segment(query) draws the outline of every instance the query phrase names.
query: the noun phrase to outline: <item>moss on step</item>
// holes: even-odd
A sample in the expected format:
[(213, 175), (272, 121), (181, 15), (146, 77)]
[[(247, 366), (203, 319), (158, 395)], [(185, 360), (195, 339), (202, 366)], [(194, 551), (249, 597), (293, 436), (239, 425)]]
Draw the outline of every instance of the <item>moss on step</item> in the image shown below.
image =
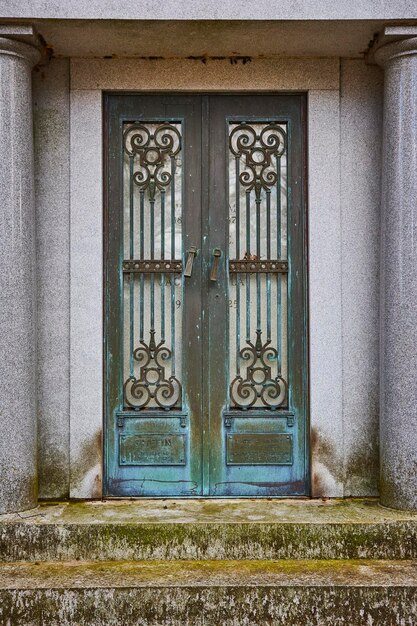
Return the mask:
[(3, 565), (0, 571), (0, 589), (27, 589), (143, 587), (150, 586), (156, 587), (221, 586), (311, 586), (373, 586), (388, 587), (409, 586), (417, 589), (417, 569), (414, 561), (364, 560), (224, 560), (192, 560), (190, 561), (117, 561), (103, 562), (91, 561), (82, 563), (74, 561), (64, 562), (7, 563)]
[(44, 505), (22, 516), (3, 516), (0, 520), (0, 561), (32, 560), (59, 560), (210, 559), (350, 559), (361, 558), (398, 559), (417, 558), (417, 516), (383, 509), (374, 501), (365, 500), (319, 502), (242, 500), (190, 501), (137, 500), (128, 501), (64, 503)]
[[(417, 609), (416, 574), (410, 563), (328, 562), (195, 562), (184, 563), (108, 563), (82, 564), (77, 563), (47, 564), (9, 564), (3, 571), (3, 587), (0, 591), (0, 623), (10, 626), (77, 626), (243, 626), (260, 625), (313, 626), (387, 626), (393, 624), (413, 625)], [(12, 584), (4, 586), (6, 571)]]

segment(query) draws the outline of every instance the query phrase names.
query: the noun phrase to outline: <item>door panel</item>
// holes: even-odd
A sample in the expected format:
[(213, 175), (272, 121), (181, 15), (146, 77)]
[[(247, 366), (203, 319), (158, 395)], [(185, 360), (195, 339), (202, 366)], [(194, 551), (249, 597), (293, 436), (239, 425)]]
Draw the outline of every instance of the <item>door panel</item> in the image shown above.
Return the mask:
[(108, 179), (106, 307), (107, 370), (106, 491), (108, 495), (145, 496), (201, 496), (201, 338), (196, 332), (201, 314), (201, 255), (193, 258), (192, 271), (185, 272), (186, 251), (200, 247), (201, 227), (201, 170), (194, 153), (201, 154), (201, 99), (190, 97), (166, 97), (108, 96), (106, 100), (108, 127)]
[(307, 493), (306, 432), (307, 404), (306, 340), (306, 264), (304, 190), (304, 96), (177, 96), (107, 95), (106, 100), (108, 197), (107, 201), (106, 316), (106, 495), (149, 496), (270, 496), (303, 495)]
[(209, 399), (210, 440), (218, 444), (210, 446), (210, 494), (217, 496), (279, 496), (307, 494), (306, 433), (307, 396), (306, 363), (306, 335), (305, 216), (303, 190), (304, 156), (304, 98), (300, 96), (231, 96), (210, 98), (210, 146), (217, 146), (211, 151), (209, 183), (210, 249), (218, 248), (223, 251), (220, 280), (209, 283), (208, 328), (209, 347), (204, 348), (210, 356)]

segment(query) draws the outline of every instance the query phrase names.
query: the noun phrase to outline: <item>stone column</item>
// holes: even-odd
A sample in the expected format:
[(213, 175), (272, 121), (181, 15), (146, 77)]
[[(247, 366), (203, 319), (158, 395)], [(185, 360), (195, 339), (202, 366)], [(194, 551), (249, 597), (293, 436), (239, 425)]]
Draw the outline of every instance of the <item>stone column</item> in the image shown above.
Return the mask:
[(380, 495), (382, 504), (393, 508), (417, 510), (417, 36), (384, 44), (375, 52), (375, 60), (385, 68), (383, 137), (381, 275), (381, 337), (380, 450), (381, 458)]
[(33, 141), (31, 87), (31, 69), (41, 56), (35, 47), (11, 39), (0, 37), (0, 513), (18, 511), (37, 506), (36, 377), (35, 268)]

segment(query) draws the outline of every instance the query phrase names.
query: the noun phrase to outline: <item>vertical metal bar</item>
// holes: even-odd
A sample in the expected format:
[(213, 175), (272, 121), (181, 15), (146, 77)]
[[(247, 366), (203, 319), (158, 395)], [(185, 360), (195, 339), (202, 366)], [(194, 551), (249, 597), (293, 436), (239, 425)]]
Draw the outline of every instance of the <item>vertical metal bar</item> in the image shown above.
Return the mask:
[[(140, 230), (140, 249), (139, 251), (140, 259), (144, 260), (144, 191), (140, 190), (140, 210), (139, 214)], [(145, 278), (143, 273), (140, 276), (140, 341), (144, 341), (144, 284)]]
[(145, 278), (143, 272), (140, 276), (140, 341), (143, 342), (144, 338), (144, 282)]
[(267, 259), (271, 259), (271, 192), (269, 188), (266, 193), (266, 213), (267, 227), (266, 231), (267, 243)]
[(171, 371), (173, 376), (175, 376), (175, 274), (172, 273), (171, 276), (171, 351), (172, 355), (171, 364)]
[[(271, 192), (269, 188), (266, 193), (266, 200), (267, 204), (266, 209), (267, 231), (266, 235), (267, 239), (267, 259), (271, 259)], [(267, 303), (267, 341), (271, 340), (271, 278), (269, 272), (266, 275)]]
[[(129, 160), (129, 239), (129, 251), (130, 259), (134, 259), (134, 181), (133, 177), (134, 165), (134, 155), (130, 155)], [(134, 373), (134, 360), (133, 356), (134, 352), (134, 279), (134, 273), (129, 273), (129, 304), (130, 326), (129, 333), (130, 331), (130, 376), (133, 377)]]
[[(259, 261), (261, 254), (261, 220), (260, 216), (261, 202), (260, 194), (256, 199), (256, 256)], [(256, 275), (257, 303), (257, 331), (261, 331), (261, 276), (259, 272)]]
[[(161, 190), (161, 259), (164, 260), (165, 256), (165, 190)], [(165, 274), (162, 272), (160, 286), (161, 284), (161, 341), (165, 341)]]
[(240, 174), (240, 157), (238, 156), (235, 161), (235, 174), (236, 180), (235, 182), (236, 186), (235, 193), (236, 215), (236, 259), (240, 259), (240, 182), (239, 178)]
[(155, 217), (155, 199), (151, 199), (150, 202), (150, 258), (154, 260), (155, 240), (154, 238), (155, 234), (155, 223), (154, 225)]
[(170, 185), (171, 197), (171, 259), (175, 259), (175, 173), (176, 165), (174, 156), (171, 156), (171, 181)]
[(161, 341), (165, 341), (165, 275), (163, 272), (161, 275)]
[(134, 172), (134, 155), (130, 155), (129, 160), (129, 229), (129, 247), (130, 259), (134, 259), (134, 180), (133, 176)]
[[(155, 232), (155, 199), (151, 197), (150, 202), (150, 258), (154, 260), (155, 238), (154, 240)], [(150, 323), (151, 327), (151, 331), (155, 329), (155, 277), (153, 273), (151, 273), (150, 278), (150, 293), (151, 315)]]
[[(281, 368), (282, 356), (281, 351), (282, 347), (281, 328), (281, 274), (277, 272), (277, 372), (279, 377), (281, 374)], [(277, 177), (277, 258), (280, 259), (281, 255), (281, 157), (276, 157)]]
[[(175, 157), (171, 155), (171, 181), (170, 185), (171, 201), (171, 259), (175, 259), (175, 172), (176, 166)], [(171, 372), (174, 377), (175, 375), (175, 275), (171, 273), (171, 351), (172, 355), (171, 362)]]
[[(246, 340), (250, 341), (250, 280), (250, 274), (246, 272)], [(251, 243), (250, 240), (250, 192), (246, 190), (246, 255), (251, 255), (250, 248)]]
[(150, 291), (151, 311), (150, 322), (151, 326), (151, 330), (154, 330), (155, 326), (155, 278), (153, 273), (151, 273), (150, 278)]
[(282, 347), (281, 328), (281, 274), (277, 272), (277, 354), (278, 352), (277, 361), (278, 375), (281, 375), (281, 366), (282, 356), (281, 351)]
[[(240, 183), (239, 179), (240, 171), (240, 158), (236, 156), (235, 165), (235, 179), (236, 177), (235, 186), (236, 184), (235, 193), (235, 200), (236, 218), (235, 222), (236, 252), (236, 259), (240, 259)], [(240, 273), (235, 274), (236, 280), (236, 370), (238, 376), (240, 373)]]
[(162, 190), (161, 193), (161, 259), (164, 260), (165, 258), (165, 190)]
[(281, 158), (276, 156), (277, 185), (276, 187), (277, 199), (277, 255), (277, 259), (280, 259), (281, 255)]
[(141, 190), (140, 193), (140, 259), (144, 260), (144, 191)]
[(270, 273), (267, 273), (266, 276), (267, 298), (267, 341), (271, 340), (271, 277)]

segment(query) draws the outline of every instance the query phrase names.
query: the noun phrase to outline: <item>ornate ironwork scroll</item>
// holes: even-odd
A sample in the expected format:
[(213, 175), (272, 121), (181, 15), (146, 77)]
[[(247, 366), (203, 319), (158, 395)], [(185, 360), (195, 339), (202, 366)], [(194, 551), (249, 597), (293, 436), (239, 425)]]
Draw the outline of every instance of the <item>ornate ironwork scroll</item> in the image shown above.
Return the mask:
[(170, 184), (172, 179), (172, 173), (166, 164), (169, 159), (176, 156), (181, 149), (181, 136), (176, 126), (165, 122), (152, 130), (145, 124), (131, 124), (124, 133), (124, 149), (129, 156), (139, 155), (139, 169), (134, 172), (133, 178), (135, 183), (143, 191), (149, 190), (150, 201), (155, 199), (156, 189), (162, 190)]
[(280, 125), (273, 123), (266, 125), (258, 132), (255, 127), (246, 123), (236, 124), (230, 134), (229, 145), (231, 153), (236, 157), (244, 157), (245, 170), (240, 173), (239, 182), (248, 191), (255, 190), (256, 199), (259, 201), (262, 189), (266, 191), (270, 190), (272, 186), (276, 185), (278, 178), (278, 174), (272, 162), (272, 156), (281, 157), (286, 149), (287, 138), (284, 130)]
[(139, 379), (131, 375), (124, 385), (124, 405), (138, 409), (142, 409), (149, 405), (152, 399), (163, 409), (169, 409), (178, 405), (181, 400), (181, 384), (174, 375), (167, 377), (165, 371), (165, 365), (172, 357), (172, 352), (165, 346), (163, 340), (156, 345), (155, 338), (155, 330), (151, 329), (149, 345), (141, 340), (141, 346), (134, 351), (134, 358), (140, 365)]
[(271, 346), (271, 339), (262, 344), (261, 336), (262, 331), (258, 330), (256, 332), (257, 337), (255, 344), (247, 340), (248, 345), (243, 348), (240, 353), (241, 358), (246, 362), (246, 375), (244, 379), (241, 375), (235, 377), (230, 386), (231, 404), (242, 409), (247, 409), (253, 406), (259, 399), (263, 406), (271, 409), (285, 406), (287, 399), (287, 384), (282, 376), (272, 377), (271, 361), (276, 361), (278, 354), (276, 349)]

